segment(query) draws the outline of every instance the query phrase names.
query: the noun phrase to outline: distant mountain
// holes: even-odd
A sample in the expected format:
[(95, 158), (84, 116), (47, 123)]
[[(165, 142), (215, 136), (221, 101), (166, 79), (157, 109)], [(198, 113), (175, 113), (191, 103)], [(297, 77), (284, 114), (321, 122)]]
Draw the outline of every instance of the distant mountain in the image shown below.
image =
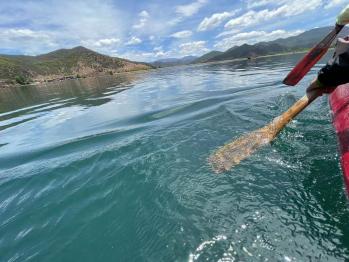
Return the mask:
[[(252, 58), (260, 56), (276, 54), (280, 53), (301, 51), (306, 50), (312, 47), (325, 37), (332, 29), (334, 27), (324, 27), (310, 30), (295, 36), (283, 39), (278, 39), (273, 41), (267, 42), (263, 42), (252, 45), (246, 44), (239, 46), (235, 46), (231, 48), (224, 52), (218, 53), (220, 52), (214, 51), (210, 52), (199, 58), (195, 61), (202, 62), (210, 62), (228, 60), (242, 58)], [(339, 37), (349, 35), (349, 28), (344, 28)]]
[[(269, 42), (270, 43), (276, 43), (289, 48), (310, 48), (312, 47), (325, 37), (333, 28), (334, 27), (320, 27), (322, 28), (317, 28), (306, 31), (296, 36), (289, 37), (284, 39), (279, 39)], [(343, 37), (348, 35), (349, 33), (349, 29), (345, 27), (339, 35), (339, 37)]]
[(167, 67), (172, 66), (189, 64), (198, 58), (195, 56), (184, 56), (186, 57), (178, 58), (169, 58), (157, 60), (150, 64), (156, 67)]
[(208, 61), (213, 58), (222, 54), (223, 54), (223, 52), (217, 51), (212, 51), (194, 60), (193, 63), (203, 63)]
[(106, 56), (80, 46), (70, 49), (61, 49), (47, 54), (36, 56), (24, 56), (0, 55), (0, 84), (5, 83), (12, 84), (16, 82), (23, 84), (35, 81), (43, 82), (44, 81), (50, 81), (59, 79), (92, 76), (103, 74), (112, 74), (120, 72), (139, 70), (152, 68), (153, 67), (144, 63), (133, 62), (128, 60)]
[(260, 56), (268, 55), (278, 53), (286, 52), (289, 50), (287, 47), (280, 45), (276, 43), (257, 43), (259, 44), (251, 45), (245, 44), (241, 46), (231, 48), (224, 52), (207, 60), (207, 62), (218, 61), (233, 59), (242, 58), (252, 58)]

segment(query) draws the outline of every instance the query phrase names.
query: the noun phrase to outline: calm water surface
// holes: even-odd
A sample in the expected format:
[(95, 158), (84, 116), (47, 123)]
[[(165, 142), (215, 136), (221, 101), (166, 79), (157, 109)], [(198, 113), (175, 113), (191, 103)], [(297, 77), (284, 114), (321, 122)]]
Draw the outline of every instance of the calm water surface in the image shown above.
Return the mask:
[(37, 87), (0, 89), (0, 261), (331, 261), (349, 261), (349, 206), (345, 196), (338, 158), (336, 141), (326, 96), (319, 99), (286, 128), (275, 141), (231, 171), (221, 175), (215, 175), (206, 162), (208, 155), (225, 142), (264, 125), (303, 95), (306, 84), (314, 77), (318, 67), (296, 88), (283, 87), (281, 81), (300, 56), (290, 56), (229, 63), (170, 68), (146, 72), (126, 74), (117, 78), (86, 79)]

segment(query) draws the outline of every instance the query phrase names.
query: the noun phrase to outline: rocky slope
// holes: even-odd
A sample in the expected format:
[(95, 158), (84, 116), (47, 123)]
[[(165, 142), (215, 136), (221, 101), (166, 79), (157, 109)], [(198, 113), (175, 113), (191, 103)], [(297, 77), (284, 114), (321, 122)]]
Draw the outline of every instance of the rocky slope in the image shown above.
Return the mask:
[(128, 60), (106, 56), (80, 46), (70, 49), (61, 49), (47, 54), (36, 56), (20, 56), (0, 55), (0, 84), (13, 84), (17, 83), (24, 84), (32, 82), (38, 82), (51, 81), (59, 79), (74, 78), (93, 76), (105, 74), (115, 74), (115, 73), (148, 69), (153, 68), (152, 66), (144, 63), (133, 62)]

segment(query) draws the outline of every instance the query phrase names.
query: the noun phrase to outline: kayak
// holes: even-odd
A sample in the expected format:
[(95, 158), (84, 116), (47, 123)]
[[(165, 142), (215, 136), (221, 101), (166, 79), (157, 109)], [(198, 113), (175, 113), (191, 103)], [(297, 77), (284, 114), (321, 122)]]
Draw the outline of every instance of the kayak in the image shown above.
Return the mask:
[(335, 128), (338, 139), (340, 150), (340, 159), (343, 172), (344, 180), (346, 187), (348, 195), (349, 195), (349, 84), (339, 86), (330, 94), (329, 99), (330, 104), (332, 112), (333, 124), (334, 128)]

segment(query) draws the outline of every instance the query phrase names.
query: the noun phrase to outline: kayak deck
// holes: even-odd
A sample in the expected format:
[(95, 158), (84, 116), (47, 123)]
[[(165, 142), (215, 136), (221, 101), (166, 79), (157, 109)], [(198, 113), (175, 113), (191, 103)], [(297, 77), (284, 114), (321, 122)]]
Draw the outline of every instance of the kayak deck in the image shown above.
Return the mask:
[(333, 124), (336, 131), (340, 147), (341, 163), (343, 171), (344, 180), (348, 194), (349, 194), (349, 84), (339, 86), (333, 91), (329, 97), (329, 100), (332, 111), (333, 119)]

